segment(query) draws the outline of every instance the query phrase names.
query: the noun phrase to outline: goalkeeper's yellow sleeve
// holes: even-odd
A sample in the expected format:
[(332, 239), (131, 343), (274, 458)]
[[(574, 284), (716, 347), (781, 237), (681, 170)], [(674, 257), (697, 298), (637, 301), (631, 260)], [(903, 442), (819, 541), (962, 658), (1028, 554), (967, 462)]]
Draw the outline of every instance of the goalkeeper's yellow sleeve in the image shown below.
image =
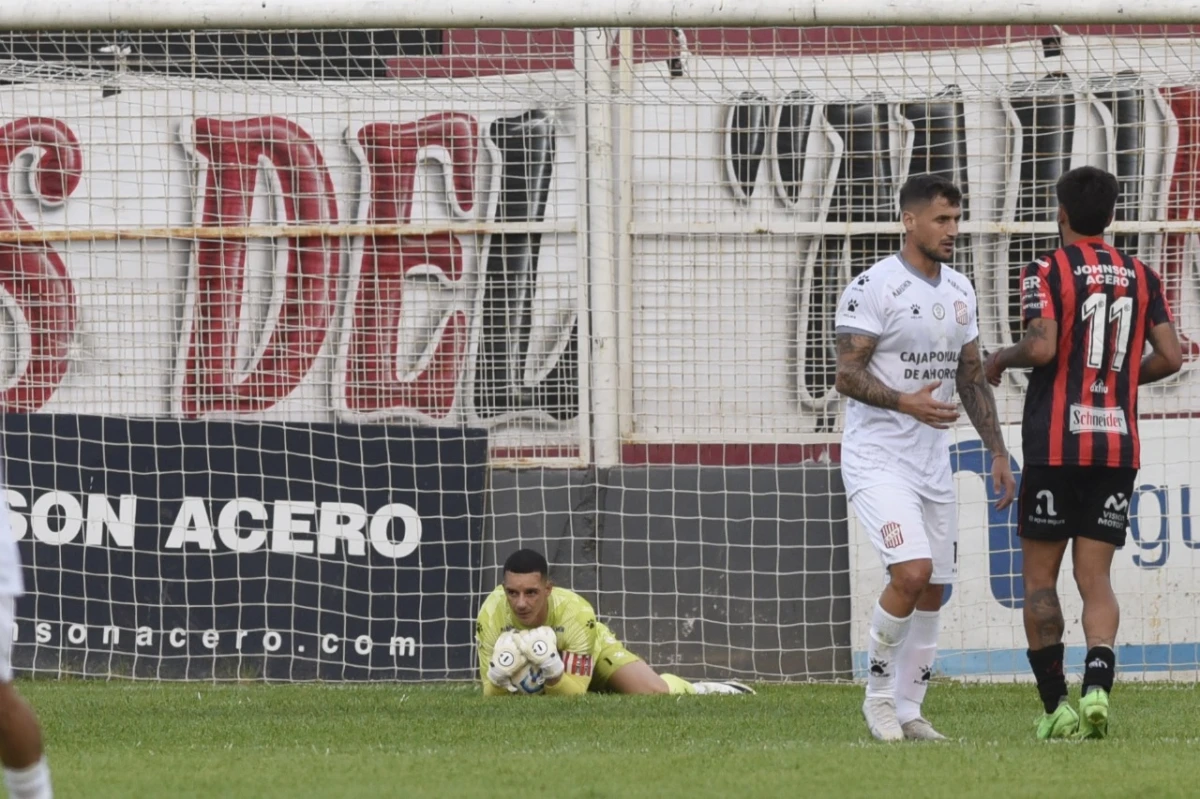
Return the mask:
[(509, 696), (510, 692), (493, 684), (487, 679), (485, 674), (482, 680), (483, 694), (486, 697)]
[(544, 693), (549, 696), (574, 696), (586, 694), (591, 680), (591, 675), (578, 675), (565, 673), (559, 681), (553, 685), (547, 684), (544, 689)]

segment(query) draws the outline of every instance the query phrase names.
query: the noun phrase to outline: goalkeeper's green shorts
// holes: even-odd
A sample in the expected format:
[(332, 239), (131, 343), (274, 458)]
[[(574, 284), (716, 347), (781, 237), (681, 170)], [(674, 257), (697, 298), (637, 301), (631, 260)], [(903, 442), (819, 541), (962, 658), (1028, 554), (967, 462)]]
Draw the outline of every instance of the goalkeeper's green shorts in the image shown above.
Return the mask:
[(602, 646), (595, 660), (592, 678), (588, 687), (589, 692), (603, 692), (608, 690), (608, 684), (611, 677), (619, 668), (634, 662), (639, 662), (643, 660), (625, 648), (624, 644), (619, 641), (607, 626), (597, 621), (596, 628), (596, 640), (600, 642)]

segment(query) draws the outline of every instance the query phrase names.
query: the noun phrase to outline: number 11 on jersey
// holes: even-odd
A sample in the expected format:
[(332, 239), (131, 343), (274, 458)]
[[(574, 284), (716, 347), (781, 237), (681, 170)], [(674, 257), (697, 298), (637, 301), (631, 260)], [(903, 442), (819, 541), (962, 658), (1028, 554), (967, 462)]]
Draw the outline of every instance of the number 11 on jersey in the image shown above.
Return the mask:
[(1088, 338), (1086, 352), (1086, 366), (1092, 369), (1102, 369), (1108, 327), (1110, 323), (1116, 323), (1116, 337), (1111, 366), (1112, 371), (1118, 372), (1122, 369), (1127, 355), (1132, 329), (1133, 299), (1127, 296), (1116, 298), (1109, 308), (1106, 293), (1093, 293), (1082, 303), (1081, 318), (1088, 322)]

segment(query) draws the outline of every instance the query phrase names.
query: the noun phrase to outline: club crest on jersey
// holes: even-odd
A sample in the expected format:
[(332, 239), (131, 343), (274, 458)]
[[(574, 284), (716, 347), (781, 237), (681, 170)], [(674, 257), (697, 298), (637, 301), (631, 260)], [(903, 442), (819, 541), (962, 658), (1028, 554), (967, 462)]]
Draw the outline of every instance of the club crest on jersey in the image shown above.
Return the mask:
[(882, 526), (881, 531), (883, 541), (885, 548), (891, 549), (900, 546), (903, 542), (902, 528), (899, 523), (893, 522), (889, 522)]
[(954, 305), (955, 313), (955, 317), (958, 324), (963, 326), (967, 325), (969, 320), (968, 313), (968, 306), (963, 301), (955, 301)]
[(932, 308), (932, 312), (935, 319), (940, 321), (945, 318), (945, 308), (939, 303), (935, 303)]

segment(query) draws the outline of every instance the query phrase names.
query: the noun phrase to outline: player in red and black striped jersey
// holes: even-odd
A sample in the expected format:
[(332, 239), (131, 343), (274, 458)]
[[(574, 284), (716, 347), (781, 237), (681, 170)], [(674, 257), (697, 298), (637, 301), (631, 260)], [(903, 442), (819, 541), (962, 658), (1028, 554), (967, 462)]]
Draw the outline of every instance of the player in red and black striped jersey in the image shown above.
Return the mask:
[[(1124, 544), (1131, 496), (1140, 460), (1137, 412), (1139, 387), (1178, 372), (1182, 354), (1158, 275), (1139, 260), (1112, 247), (1101, 237), (1112, 219), (1119, 190), (1115, 176), (1090, 166), (1065, 173), (1056, 184), (1062, 247), (1024, 267), (1021, 286), (1025, 335), (1019, 343), (994, 353), (987, 361), (988, 379), (996, 386), (1007, 368), (1031, 368), (1022, 424), (1024, 463), (1018, 506), (1025, 592), (1024, 615), (1031, 664), (1046, 711), (1038, 726), (1038, 737), (1102, 737), (1107, 733), (1108, 704), (1115, 668), (1114, 645), (1120, 610), (1111, 586), (1110, 573), (1115, 548)], [(1063, 666), (1063, 617), (1056, 590), (1061, 561), (1071, 540), (1075, 576), (1084, 605), (1082, 620), (1088, 647), (1079, 715), (1068, 703)], [(1152, 352), (1143, 357), (1148, 342)]]
[[(1152, 331), (1161, 324), (1164, 334), (1169, 331), (1172, 318), (1157, 274), (1137, 259), (1115, 249), (1098, 236), (1088, 236), (1041, 257), (1026, 267), (1022, 279), (1022, 310), (1025, 323), (1047, 320), (1056, 324), (1058, 336), (1055, 358), (1031, 370), (1026, 398), (1022, 434), (1025, 466), (1102, 467), (1137, 470), (1140, 466), (1140, 443), (1137, 424), (1138, 385), (1141, 374), (1141, 354)], [(1101, 537), (1113, 537), (1102, 529)]]

